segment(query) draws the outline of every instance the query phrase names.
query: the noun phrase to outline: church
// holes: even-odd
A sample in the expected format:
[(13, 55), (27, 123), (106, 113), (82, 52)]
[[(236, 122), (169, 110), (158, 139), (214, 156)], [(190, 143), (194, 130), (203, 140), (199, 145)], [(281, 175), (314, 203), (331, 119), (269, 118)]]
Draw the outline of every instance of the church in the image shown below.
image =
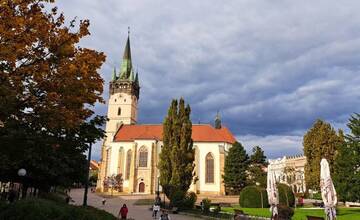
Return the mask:
[[(122, 183), (122, 191), (129, 194), (136, 193), (153, 194), (162, 186), (158, 186), (159, 172), (157, 166), (159, 158), (159, 154), (163, 145), (162, 138), (163, 127), (162, 124), (137, 124), (138, 110), (138, 103), (140, 95), (139, 74), (134, 72), (131, 56), (130, 44), (130, 40), (128, 35), (123, 56), (121, 67), (119, 72), (114, 70), (110, 84), (109, 90), (108, 111), (107, 115), (108, 119), (105, 130), (106, 134), (101, 151), (101, 159), (99, 176), (97, 184), (97, 190), (102, 192), (106, 191), (105, 182), (105, 178), (115, 175), (121, 175), (123, 180)], [(236, 140), (231, 132), (225, 127), (221, 125), (220, 117), (217, 115), (215, 122), (215, 126), (208, 124), (193, 124), (192, 129), (192, 133), (193, 145), (195, 149), (195, 170), (196, 175), (192, 184), (189, 190), (199, 194), (220, 195), (225, 195), (225, 189), (222, 176), (224, 172), (224, 168), (225, 158), (229, 149)]]

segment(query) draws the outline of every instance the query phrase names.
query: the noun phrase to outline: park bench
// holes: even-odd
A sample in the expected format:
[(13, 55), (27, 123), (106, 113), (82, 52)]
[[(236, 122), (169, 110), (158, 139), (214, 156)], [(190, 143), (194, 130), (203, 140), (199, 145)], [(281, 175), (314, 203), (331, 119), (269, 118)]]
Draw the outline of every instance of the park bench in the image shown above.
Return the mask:
[(242, 210), (236, 209), (234, 209), (235, 214), (234, 216), (234, 220), (250, 220), (249, 216), (245, 214)]
[(312, 216), (306, 216), (307, 218), (307, 220), (326, 220), (322, 217)]
[(345, 205), (347, 207), (360, 207), (360, 203), (350, 202), (346, 202)]
[(324, 203), (322, 202), (315, 202), (311, 204), (315, 207), (322, 207), (320, 208), (324, 207)]

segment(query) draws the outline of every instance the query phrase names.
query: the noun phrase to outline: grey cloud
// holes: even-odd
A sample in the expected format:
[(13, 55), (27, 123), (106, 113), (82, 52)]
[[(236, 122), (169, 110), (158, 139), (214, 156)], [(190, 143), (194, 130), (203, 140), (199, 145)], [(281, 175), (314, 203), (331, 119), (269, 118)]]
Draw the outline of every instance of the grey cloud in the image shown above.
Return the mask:
[[(360, 59), (360, 15), (357, 10), (360, 6), (360, 2), (354, 0), (345, 2), (335, 1), (250, 1), (252, 0), (222, 2), (218, 1), (167, 1), (163, 0), (125, 1), (112, 0), (99, 1), (75, 0), (71, 2), (58, 1), (59, 8), (64, 11), (66, 17), (71, 18), (77, 16), (81, 19), (89, 18), (91, 22), (91, 36), (82, 41), (80, 45), (106, 52), (107, 60), (100, 72), (106, 81), (104, 99), (108, 98), (108, 84), (114, 66), (119, 68), (127, 32), (127, 26), (131, 26), (131, 42), (134, 65), (139, 70), (141, 87), (139, 113), (141, 123), (160, 123), (166, 114), (170, 99), (182, 96), (191, 104), (193, 121), (207, 123), (213, 120), (217, 110), (221, 112), (223, 121), (239, 139), (253, 143), (257, 140), (262, 141), (270, 157), (281, 153), (272, 143), (277, 143), (290, 154), (299, 152), (299, 144), (291, 137), (300, 137), (312, 124), (316, 118), (322, 118), (330, 122), (337, 128), (344, 128), (350, 113), (360, 112), (360, 67), (358, 63)], [(106, 105), (96, 105), (96, 111), (100, 114), (106, 114)]]

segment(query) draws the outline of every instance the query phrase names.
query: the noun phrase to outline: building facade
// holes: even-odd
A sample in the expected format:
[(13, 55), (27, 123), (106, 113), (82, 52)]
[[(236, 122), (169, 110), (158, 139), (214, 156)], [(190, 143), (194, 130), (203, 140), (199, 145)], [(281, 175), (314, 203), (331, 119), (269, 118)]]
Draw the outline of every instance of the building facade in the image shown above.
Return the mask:
[(271, 165), (271, 169), (274, 171), (276, 179), (277, 182), (286, 184), (292, 187), (293, 191), (297, 193), (303, 193), (306, 191), (305, 176), (305, 171), (306, 157), (302, 155), (298, 155), (294, 156), (285, 156), (282, 158), (275, 159), (273, 160), (269, 160), (269, 165)]
[[(110, 95), (108, 103), (108, 120), (106, 126), (106, 137), (103, 141), (99, 176), (97, 184), (97, 189), (101, 191), (106, 191), (106, 179), (112, 176), (121, 175), (122, 181), (121, 191), (129, 193), (143, 193), (152, 194), (162, 187), (158, 186), (159, 172), (157, 165), (159, 160), (159, 155), (163, 146), (162, 137), (163, 128), (161, 124), (137, 124), (138, 101), (140, 92), (139, 79), (138, 73), (134, 73), (132, 65), (130, 45), (130, 41), (128, 36), (126, 44), (120, 71), (114, 70), (112, 80), (110, 83)], [(190, 187), (191, 191), (202, 194), (212, 194), (221, 195), (225, 194), (225, 190), (222, 177), (224, 170), (224, 166), (226, 153), (235, 141), (235, 139), (231, 132), (225, 127), (221, 125), (220, 117), (217, 115), (215, 122), (215, 126), (208, 124), (194, 124), (192, 128), (192, 133), (193, 145), (195, 149), (195, 168), (196, 180)]]

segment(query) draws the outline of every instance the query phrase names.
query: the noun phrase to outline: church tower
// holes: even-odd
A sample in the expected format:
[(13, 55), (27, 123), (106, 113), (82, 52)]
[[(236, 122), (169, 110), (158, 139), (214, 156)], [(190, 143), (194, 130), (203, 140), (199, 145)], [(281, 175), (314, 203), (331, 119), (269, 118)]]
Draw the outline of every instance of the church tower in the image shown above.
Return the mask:
[(136, 124), (137, 122), (138, 103), (140, 87), (139, 84), (138, 73), (135, 74), (132, 64), (130, 44), (130, 40), (128, 36), (123, 56), (122, 64), (118, 73), (115, 68), (112, 75), (112, 79), (110, 83), (109, 93), (110, 95), (108, 102), (108, 112), (107, 116), (109, 120), (106, 125), (106, 129), (107, 141), (111, 141), (117, 130), (122, 124)]

